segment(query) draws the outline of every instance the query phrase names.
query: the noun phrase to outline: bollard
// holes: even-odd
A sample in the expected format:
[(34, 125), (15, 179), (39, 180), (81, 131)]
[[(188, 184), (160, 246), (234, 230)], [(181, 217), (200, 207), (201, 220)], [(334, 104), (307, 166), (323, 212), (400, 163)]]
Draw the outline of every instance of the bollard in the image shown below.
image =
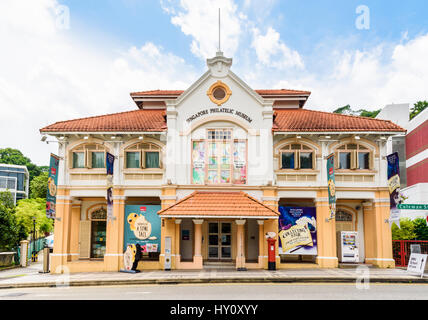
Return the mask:
[(21, 247), (20, 254), (20, 263), (21, 267), (27, 267), (28, 265), (28, 260), (27, 258), (28, 254), (28, 250), (29, 242), (28, 240), (22, 240), (20, 243)]
[(49, 273), (49, 259), (50, 249), (47, 247), (46, 246), (43, 250), (43, 273)]

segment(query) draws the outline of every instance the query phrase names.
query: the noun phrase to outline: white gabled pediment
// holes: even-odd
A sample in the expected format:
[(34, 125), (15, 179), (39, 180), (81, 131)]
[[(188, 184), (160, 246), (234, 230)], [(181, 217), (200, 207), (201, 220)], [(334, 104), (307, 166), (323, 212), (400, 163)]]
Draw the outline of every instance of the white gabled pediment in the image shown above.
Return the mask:
[[(230, 70), (232, 63), (232, 59), (224, 57), (222, 53), (217, 53), (216, 57), (207, 60), (208, 70), (194, 83), (175, 100), (167, 101), (167, 109), (176, 111), (177, 119), (177, 128), (180, 130), (185, 130), (192, 126), (193, 120), (199, 120), (213, 116), (227, 115), (240, 121), (246, 121), (250, 127), (257, 128), (262, 127), (262, 123), (265, 113), (272, 110), (273, 100), (267, 100), (260, 96), (256, 91), (249, 87), (246, 83)], [(211, 91), (216, 84), (222, 84), (230, 92), (224, 102), (218, 103), (212, 98), (213, 95)]]

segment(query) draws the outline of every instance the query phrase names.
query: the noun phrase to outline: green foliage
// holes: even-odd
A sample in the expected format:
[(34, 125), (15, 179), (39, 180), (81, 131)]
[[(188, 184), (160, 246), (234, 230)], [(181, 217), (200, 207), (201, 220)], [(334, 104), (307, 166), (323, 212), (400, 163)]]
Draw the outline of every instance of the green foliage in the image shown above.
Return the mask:
[(413, 108), (411, 108), (409, 118), (412, 119), (420, 113), (425, 109), (428, 107), (428, 101), (417, 101), (419, 102), (415, 103)]
[(0, 192), (0, 251), (10, 251), (14, 249), (17, 245), (19, 241), (19, 228), (16, 220), (15, 213), (15, 208), (12, 196), (10, 192), (6, 191), (7, 192)]
[(335, 113), (349, 115), (359, 116), (366, 117), (374, 118), (379, 114), (382, 109), (371, 111), (364, 109), (360, 109), (356, 111), (352, 109), (350, 105), (349, 104), (345, 106), (339, 108), (332, 112)]
[(420, 218), (413, 220), (414, 230), (414, 232), (416, 235), (417, 240), (428, 240), (428, 227), (425, 219), (423, 218)]
[(400, 228), (398, 228), (394, 223), (392, 226), (392, 230), (391, 228), (392, 234), (392, 239), (395, 240), (413, 240), (417, 237), (414, 231), (414, 223), (408, 218), (403, 218), (401, 219), (400, 220)]
[(366, 117), (374, 118), (380, 113), (382, 109), (375, 110), (371, 111), (363, 109), (361, 109), (357, 111), (359, 114), (359, 116)]
[(49, 173), (47, 172), (42, 172), (39, 176), (35, 177), (30, 183), (30, 191), (31, 189), (30, 196), (32, 198), (46, 198), (47, 194), (47, 183), (49, 175)]
[(30, 177), (30, 181), (36, 176), (40, 175), (41, 171), (39, 167), (31, 162), (31, 160), (23, 155), (22, 152), (16, 149), (8, 148), (4, 148), (6, 149), (0, 149), (0, 163), (20, 165), (25, 165), (27, 168), (29, 172)]
[(36, 231), (42, 233), (49, 232), (53, 231), (53, 224), (52, 220), (46, 217), (46, 199), (40, 198), (34, 198), (30, 199), (25, 199), (18, 201), (18, 204), (16, 208), (16, 216), (18, 223), (23, 226), (27, 234), (31, 234), (33, 231), (33, 217), (36, 217)]
[(343, 114), (347, 114), (348, 115), (353, 114), (354, 111), (352, 111), (351, 107), (348, 103), (348, 105), (341, 107), (333, 111), (333, 113)]

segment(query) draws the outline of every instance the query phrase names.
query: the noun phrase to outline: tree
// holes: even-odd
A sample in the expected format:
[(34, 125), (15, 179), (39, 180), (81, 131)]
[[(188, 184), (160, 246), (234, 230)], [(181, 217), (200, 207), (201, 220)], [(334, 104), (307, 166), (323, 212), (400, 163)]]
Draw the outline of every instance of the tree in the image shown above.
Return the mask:
[(418, 218), (414, 220), (413, 219), (414, 231), (417, 240), (428, 240), (428, 227), (425, 219), (423, 218)]
[(419, 102), (415, 103), (413, 108), (411, 108), (409, 118), (412, 119), (420, 113), (425, 109), (428, 107), (428, 101), (417, 101)]
[(404, 219), (400, 219), (400, 228), (398, 228), (394, 223), (391, 229), (392, 233), (392, 239), (395, 240), (412, 240), (416, 238), (416, 235), (414, 231), (414, 225), (412, 221), (408, 218), (402, 218)]
[(23, 225), (27, 234), (31, 234), (33, 231), (33, 217), (36, 217), (36, 231), (43, 233), (49, 232), (53, 231), (53, 224), (52, 220), (46, 217), (46, 199), (40, 198), (33, 198), (31, 199), (25, 199), (19, 200), (16, 209), (16, 215), (18, 223)]
[(31, 162), (31, 160), (23, 155), (22, 152), (16, 149), (8, 148), (3, 148), (5, 149), (0, 149), (0, 163), (19, 165), (25, 165), (27, 168), (29, 172), (30, 177), (30, 181), (36, 176), (40, 175), (41, 171), (41, 170), (38, 166)]
[(48, 172), (42, 172), (39, 176), (35, 177), (30, 183), (30, 191), (31, 189), (30, 197), (33, 198), (46, 198), (47, 194), (47, 185), (49, 174)]
[(361, 109), (357, 111), (359, 114), (359, 116), (365, 117), (376, 118), (376, 116), (380, 113), (382, 109), (375, 110), (371, 111), (363, 109)]
[(348, 105), (341, 107), (333, 111), (333, 113), (342, 114), (350, 115), (354, 115), (354, 112), (356, 112), (352, 110), (350, 105), (348, 103)]
[(4, 250), (9, 251), (13, 250), (18, 244), (19, 240), (19, 230), (15, 216), (15, 208), (13, 198), (10, 192), (6, 191), (7, 192), (0, 192), (0, 251)]
[(380, 113), (382, 109), (371, 111), (364, 109), (360, 109), (356, 111), (352, 109), (350, 105), (348, 103), (348, 105), (341, 107), (332, 112), (334, 113), (357, 116), (374, 118)]

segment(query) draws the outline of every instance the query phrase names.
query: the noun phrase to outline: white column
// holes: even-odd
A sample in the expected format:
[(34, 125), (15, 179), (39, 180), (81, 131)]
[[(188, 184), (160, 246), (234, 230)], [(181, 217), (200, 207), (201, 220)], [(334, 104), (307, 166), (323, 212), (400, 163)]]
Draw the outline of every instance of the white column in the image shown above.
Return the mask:
[(243, 230), (246, 220), (234, 220), (237, 225), (237, 249), (236, 264), (236, 268), (239, 272), (240, 271), (245, 269), (245, 260), (244, 239), (244, 230)]
[(264, 238), (264, 220), (257, 220), (257, 221), (259, 228), (259, 250), (258, 259), (258, 263), (260, 267), (263, 267), (264, 243), (265, 239)]
[(194, 252), (194, 256), (193, 261), (198, 267), (202, 268), (203, 264), (202, 253), (201, 255), (202, 239), (202, 227), (203, 219), (194, 219), (193, 221), (195, 225), (195, 235)]

